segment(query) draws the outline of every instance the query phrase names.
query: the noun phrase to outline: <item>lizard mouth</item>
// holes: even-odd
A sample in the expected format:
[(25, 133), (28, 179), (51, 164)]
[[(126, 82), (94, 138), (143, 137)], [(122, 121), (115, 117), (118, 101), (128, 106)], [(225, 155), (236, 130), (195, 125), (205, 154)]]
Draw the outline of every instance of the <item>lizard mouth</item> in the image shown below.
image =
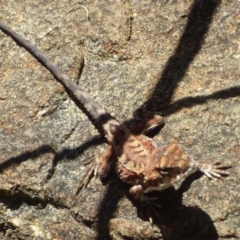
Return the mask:
[(155, 124), (150, 127), (144, 131), (144, 134), (148, 133), (160, 126), (161, 126), (165, 123), (163, 122), (160, 124)]

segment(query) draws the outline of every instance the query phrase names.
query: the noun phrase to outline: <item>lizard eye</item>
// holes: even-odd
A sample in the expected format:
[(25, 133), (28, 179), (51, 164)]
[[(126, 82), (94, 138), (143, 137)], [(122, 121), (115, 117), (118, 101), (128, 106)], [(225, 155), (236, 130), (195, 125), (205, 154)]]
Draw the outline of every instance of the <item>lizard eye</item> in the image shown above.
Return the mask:
[(170, 173), (167, 171), (160, 171), (161, 174), (166, 175)]
[(115, 135), (119, 130), (119, 126), (112, 124), (110, 124), (110, 131), (112, 135)]

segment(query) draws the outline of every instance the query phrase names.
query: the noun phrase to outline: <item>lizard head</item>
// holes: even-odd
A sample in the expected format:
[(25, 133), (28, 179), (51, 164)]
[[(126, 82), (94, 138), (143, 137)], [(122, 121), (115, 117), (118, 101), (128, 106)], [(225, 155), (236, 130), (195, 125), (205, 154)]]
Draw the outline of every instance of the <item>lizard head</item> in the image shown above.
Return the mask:
[(137, 123), (135, 123), (134, 132), (135, 132), (139, 134), (145, 134), (160, 126), (163, 127), (164, 125), (164, 118), (160, 115), (156, 113), (152, 112), (141, 112), (141, 114), (140, 114), (135, 111), (134, 114), (134, 119), (137, 120)]
[(159, 126), (160, 126), (164, 124), (164, 118), (161, 116), (157, 114), (151, 113), (153, 114), (149, 114), (146, 119), (145, 128), (144, 133), (146, 133), (154, 129)]

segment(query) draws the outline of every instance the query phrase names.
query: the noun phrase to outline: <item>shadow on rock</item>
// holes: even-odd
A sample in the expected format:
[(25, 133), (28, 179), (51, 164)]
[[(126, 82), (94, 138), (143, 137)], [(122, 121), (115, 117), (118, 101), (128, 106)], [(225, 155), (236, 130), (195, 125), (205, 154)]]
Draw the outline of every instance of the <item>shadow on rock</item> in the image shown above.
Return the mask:
[[(157, 215), (153, 213), (153, 223), (159, 227), (165, 240), (178, 240), (189, 239), (187, 240), (205, 239), (218, 240), (218, 234), (213, 222), (208, 214), (197, 206), (186, 206), (182, 204), (182, 199), (183, 195), (191, 186), (192, 182), (196, 180), (202, 176), (202, 173), (196, 172), (185, 179), (181, 185), (179, 189), (176, 190), (172, 187), (162, 191), (158, 192), (153, 192), (150, 197), (157, 197), (157, 203), (161, 207), (156, 207), (153, 209), (157, 211)], [(138, 203), (137, 205), (139, 218), (140, 217), (145, 220), (148, 220), (149, 216), (149, 212)]]
[(117, 176), (115, 172), (111, 174), (107, 189), (104, 195), (104, 199), (101, 202), (98, 209), (97, 220), (97, 235), (96, 240), (108, 240), (112, 239), (110, 236), (109, 221), (113, 218), (115, 211), (116, 213), (117, 206), (121, 198), (125, 197), (125, 192), (127, 191), (127, 187), (125, 183), (120, 180)]
[(175, 89), (177, 88), (178, 84), (183, 78), (189, 66), (196, 56), (201, 49), (203, 42), (208, 31), (214, 14), (215, 10), (221, 2), (220, 0), (215, 0), (203, 1), (195, 0), (188, 16), (188, 21), (184, 31), (181, 37), (174, 53), (169, 59), (160, 77), (150, 98), (143, 104), (147, 109), (151, 111), (158, 110), (166, 106), (170, 103)]

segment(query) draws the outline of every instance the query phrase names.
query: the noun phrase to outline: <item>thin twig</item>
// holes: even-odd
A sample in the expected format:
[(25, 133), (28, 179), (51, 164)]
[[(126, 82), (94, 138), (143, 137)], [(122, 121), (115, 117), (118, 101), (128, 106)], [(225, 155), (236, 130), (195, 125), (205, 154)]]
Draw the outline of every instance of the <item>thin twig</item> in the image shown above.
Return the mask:
[[(88, 9), (84, 6), (80, 4), (78, 4), (79, 6), (80, 7), (84, 9), (85, 9), (87, 16), (88, 21), (90, 21), (89, 13)], [(76, 8), (74, 7), (70, 9), (67, 13), (68, 14), (71, 12), (76, 11), (81, 8), (74, 9)]]

